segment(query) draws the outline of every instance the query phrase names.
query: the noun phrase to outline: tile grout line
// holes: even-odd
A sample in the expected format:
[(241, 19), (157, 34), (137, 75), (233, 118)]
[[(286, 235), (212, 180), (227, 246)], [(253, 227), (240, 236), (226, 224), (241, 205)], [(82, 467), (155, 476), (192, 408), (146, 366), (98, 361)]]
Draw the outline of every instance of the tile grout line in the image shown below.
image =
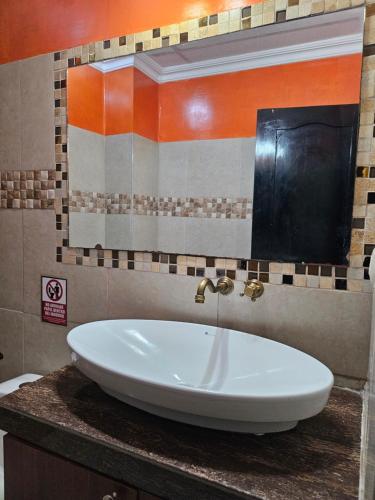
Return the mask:
[(25, 231), (25, 227), (24, 208), (21, 213), (22, 213), (21, 217), (22, 223), (22, 301), (23, 305), (22, 310), (22, 372), (25, 373)]

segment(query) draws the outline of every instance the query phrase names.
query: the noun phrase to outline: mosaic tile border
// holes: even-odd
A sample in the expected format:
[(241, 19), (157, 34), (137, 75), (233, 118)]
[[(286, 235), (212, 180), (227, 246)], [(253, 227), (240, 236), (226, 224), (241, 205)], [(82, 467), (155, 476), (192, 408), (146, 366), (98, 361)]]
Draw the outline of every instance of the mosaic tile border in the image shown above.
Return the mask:
[(56, 174), (55, 170), (25, 170), (19, 171), (14, 170), (10, 171), (0, 171), (0, 208), (6, 208), (27, 209), (31, 208), (38, 209), (50, 209), (54, 208), (54, 203), (56, 196)]
[(79, 265), (165, 273), (188, 276), (216, 278), (227, 276), (234, 280), (258, 279), (264, 283), (288, 285), (311, 288), (345, 290), (356, 292), (371, 292), (371, 286), (368, 277), (368, 271), (362, 267), (357, 269), (343, 266), (279, 263), (265, 261), (238, 259), (229, 259), (210, 257), (180, 255), (155, 252), (144, 252), (95, 249), (75, 249), (76, 253), (70, 256), (70, 261), (63, 257), (63, 247), (57, 247), (57, 261)]
[(368, 2), (366, 9), (364, 52), (362, 75), (360, 124), (357, 159), (357, 172), (353, 218), (353, 227), (349, 267), (276, 263), (272, 262), (161, 254), (155, 253), (69, 248), (68, 227), (66, 80), (68, 67), (181, 43), (303, 17), (331, 12), (364, 4), (363, 0), (265, 0), (257, 4), (146, 31), (96, 42), (55, 53), (54, 73), (56, 144), (56, 172), (62, 174), (60, 197), (56, 200), (57, 260), (69, 264), (109, 267), (194, 276), (215, 277), (225, 275), (238, 280), (255, 277), (265, 282), (306, 287), (371, 292), (368, 277), (369, 256), (375, 245), (375, 141), (375, 53), (375, 4)]
[(152, 197), (141, 195), (134, 195), (133, 199), (134, 203), (134, 213), (141, 215), (149, 215), (149, 214), (161, 216), (188, 217), (230, 219), (249, 219), (252, 213), (252, 202), (246, 197), (237, 198), (215, 197), (211, 198), (205, 197), (196, 198), (188, 197), (184, 198), (180, 197)]
[(130, 214), (132, 211), (131, 207), (132, 203), (131, 196), (127, 194), (117, 193), (104, 193), (80, 191), (69, 191), (69, 211), (73, 212), (99, 214)]
[(250, 218), (252, 211), (252, 204), (248, 198), (191, 198), (169, 197), (156, 197), (145, 195), (134, 194), (132, 198), (129, 194), (117, 193), (104, 193), (73, 191), (69, 191), (69, 211), (82, 213), (105, 214), (127, 214), (157, 216), (182, 217), (212, 218), (229, 219), (246, 219)]

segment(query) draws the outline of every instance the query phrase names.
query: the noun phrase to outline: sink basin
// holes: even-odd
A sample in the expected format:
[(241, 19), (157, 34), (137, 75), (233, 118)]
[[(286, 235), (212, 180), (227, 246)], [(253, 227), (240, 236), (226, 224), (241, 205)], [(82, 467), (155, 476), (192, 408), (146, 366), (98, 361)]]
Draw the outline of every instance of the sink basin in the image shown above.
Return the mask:
[(333, 375), (327, 367), (309, 355), (280, 343), (239, 331), (203, 325), (178, 322), (146, 320), (112, 320), (84, 324), (71, 330), (67, 338), (72, 354), (72, 359), (77, 368), (101, 387), (103, 391), (120, 400), (145, 411), (170, 419), (199, 426), (230, 431), (261, 434), (288, 430), (296, 426), (298, 421), (318, 414), (326, 405), (333, 383)]

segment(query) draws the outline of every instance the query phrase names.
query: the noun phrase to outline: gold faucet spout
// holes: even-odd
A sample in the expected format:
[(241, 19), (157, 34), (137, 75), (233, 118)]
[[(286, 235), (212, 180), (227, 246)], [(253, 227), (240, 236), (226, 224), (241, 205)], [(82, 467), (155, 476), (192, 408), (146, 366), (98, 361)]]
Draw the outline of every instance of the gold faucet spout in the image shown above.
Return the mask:
[(232, 292), (234, 287), (233, 281), (229, 277), (224, 277), (219, 279), (216, 286), (213, 283), (211, 279), (207, 278), (202, 279), (198, 286), (197, 291), (195, 297), (195, 303), (205, 303), (205, 291), (207, 287), (213, 294), (218, 292), (224, 295), (226, 295)]
[(206, 286), (213, 293), (217, 293), (217, 290), (211, 279), (207, 278), (203, 278), (205, 279), (202, 279), (198, 286), (197, 291), (195, 297), (195, 302), (198, 303), (204, 303), (205, 301), (205, 294)]

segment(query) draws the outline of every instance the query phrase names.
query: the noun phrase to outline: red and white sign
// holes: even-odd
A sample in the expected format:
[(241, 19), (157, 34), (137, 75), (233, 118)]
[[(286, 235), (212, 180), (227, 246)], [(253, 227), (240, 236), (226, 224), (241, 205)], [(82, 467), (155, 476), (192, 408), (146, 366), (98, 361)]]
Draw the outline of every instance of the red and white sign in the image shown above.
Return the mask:
[(65, 279), (46, 277), (42, 276), (42, 309), (41, 313), (42, 317), (42, 321), (65, 326), (67, 325), (67, 280)]

